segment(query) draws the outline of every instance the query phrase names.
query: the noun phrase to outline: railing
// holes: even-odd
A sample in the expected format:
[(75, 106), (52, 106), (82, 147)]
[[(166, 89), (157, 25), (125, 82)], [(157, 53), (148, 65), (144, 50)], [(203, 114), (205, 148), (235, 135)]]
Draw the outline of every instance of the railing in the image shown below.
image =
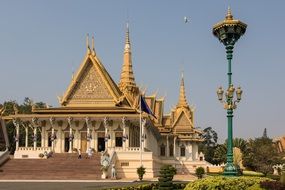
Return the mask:
[(36, 147), (36, 149), (33, 148), (35, 147), (20, 147), (19, 146), (18, 151), (51, 151), (51, 147)]
[(127, 151), (138, 152), (140, 151), (140, 147), (127, 147), (126, 149)]

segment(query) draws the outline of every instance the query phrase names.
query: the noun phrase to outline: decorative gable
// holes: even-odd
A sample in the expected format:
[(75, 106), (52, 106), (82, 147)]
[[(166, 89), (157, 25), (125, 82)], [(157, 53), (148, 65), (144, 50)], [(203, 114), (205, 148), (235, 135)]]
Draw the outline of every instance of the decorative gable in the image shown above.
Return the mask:
[(113, 100), (113, 98), (108, 90), (108, 89), (104, 83), (102, 78), (96, 70), (94, 65), (90, 62), (88, 62), (79, 80), (79, 81), (74, 87), (70, 95), (70, 103), (74, 103), (78, 102), (79, 103), (85, 100), (86, 101), (87, 100), (90, 102), (95, 102), (99, 100)]
[(183, 132), (192, 131), (193, 129), (193, 125), (191, 121), (187, 116), (184, 111), (182, 111), (177, 119), (173, 124), (173, 126), (172, 126), (174, 131), (177, 132)]
[(73, 78), (69, 87), (60, 102), (63, 106), (74, 107), (115, 107), (119, 106), (124, 107), (129, 107), (129, 104), (116, 84), (110, 76), (104, 67), (96, 56), (89, 53), (88, 52), (78, 71), (74, 79)]

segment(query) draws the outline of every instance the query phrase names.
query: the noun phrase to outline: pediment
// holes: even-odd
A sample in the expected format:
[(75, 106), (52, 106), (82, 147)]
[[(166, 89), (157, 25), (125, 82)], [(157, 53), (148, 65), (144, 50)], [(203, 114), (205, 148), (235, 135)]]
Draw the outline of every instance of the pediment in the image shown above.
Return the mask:
[(103, 100), (107, 100), (112, 101), (113, 99), (107, 87), (102, 78), (99, 74), (95, 67), (90, 60), (89, 60), (82, 74), (78, 80), (78, 82), (74, 87), (70, 95), (69, 100), (70, 103), (79, 102), (77, 101), (81, 102), (85, 100), (92, 101)]
[(190, 117), (189, 119), (184, 111), (182, 111), (176, 120), (173, 124), (172, 127), (175, 132), (181, 132), (192, 131), (193, 129), (193, 125), (190, 119)]
[(114, 107), (119, 105), (124, 106), (128, 106), (128, 103), (119, 89), (104, 67), (100, 62), (98, 58), (92, 55), (88, 54), (81, 65), (76, 75), (72, 81), (62, 100), (61, 101), (62, 106), (77, 107)]

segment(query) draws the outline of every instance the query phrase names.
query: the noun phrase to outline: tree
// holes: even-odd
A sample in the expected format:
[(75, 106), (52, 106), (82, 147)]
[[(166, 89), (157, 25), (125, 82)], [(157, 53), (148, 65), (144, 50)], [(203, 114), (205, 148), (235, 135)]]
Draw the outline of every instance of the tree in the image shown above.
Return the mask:
[(198, 179), (201, 179), (205, 173), (205, 169), (202, 167), (198, 167), (195, 171), (196, 176), (197, 174)]
[(219, 164), (226, 163), (227, 159), (226, 154), (227, 156), (227, 146), (224, 144), (219, 144), (218, 146), (217, 144), (216, 150), (215, 148), (213, 159), (216, 164)]
[(141, 181), (142, 180), (144, 175), (146, 171), (144, 170), (147, 169), (142, 166), (141, 165), (138, 169), (137, 167), (137, 173), (140, 180)]
[(261, 137), (265, 138), (268, 138), (267, 133), (267, 129), (265, 128), (263, 132), (263, 136)]
[(274, 146), (272, 139), (271, 139), (267, 137), (260, 137), (262, 138), (257, 138), (254, 140), (250, 140), (249, 143), (248, 149), (245, 153), (243, 159), (243, 165), (248, 168), (252, 170), (264, 173), (266, 175), (271, 172), (272, 172), (272, 166), (276, 164), (280, 164), (284, 162), (285, 161), (281, 159), (283, 158), (278, 154), (277, 150)]
[(199, 143), (199, 151), (201, 151), (203, 152), (205, 156), (205, 160), (213, 164), (218, 164), (213, 160), (215, 149), (217, 148), (217, 144), (218, 136), (215, 130), (210, 127), (208, 127), (203, 130), (203, 134), (202, 136), (204, 140), (200, 145)]
[[(233, 141), (233, 146), (236, 151), (233, 152), (234, 160), (236, 160), (236, 162), (240, 162), (242, 158), (243, 153), (247, 151), (247, 143), (244, 139), (240, 138), (234, 138)], [(215, 150), (213, 159), (214, 159), (215, 162), (219, 164), (226, 163), (227, 145), (227, 141), (226, 139), (224, 144), (219, 144)], [(237, 150), (238, 148), (240, 150)]]
[(202, 136), (205, 140), (203, 143), (205, 146), (210, 147), (215, 147), (217, 144), (218, 136), (215, 130), (213, 129), (211, 128), (213, 127), (208, 127), (204, 129), (203, 132), (204, 132)]
[[(4, 116), (11, 115), (15, 114), (15, 111), (18, 111), (19, 114), (31, 114), (32, 112), (32, 107), (34, 106), (38, 108), (44, 108), (46, 104), (42, 102), (38, 102), (34, 103), (33, 102), (30, 98), (26, 97), (23, 102), (22, 104), (18, 104), (15, 100), (6, 101), (3, 105), (5, 108)], [(10, 144), (9, 151), (13, 154), (15, 150), (15, 146), (16, 144), (15, 139), (16, 131), (15, 126), (14, 126), (12, 121), (8, 121), (10, 122), (6, 123), (7, 131)], [(33, 142), (32, 139), (33, 131), (29, 130), (28, 138), (29, 146), (32, 146)], [(20, 136), (19, 141), (19, 145), (22, 146), (25, 144), (25, 138)], [(20, 127), (20, 135), (26, 134), (25, 133), (25, 129), (22, 127)], [(24, 122), (20, 124), (23, 125), (21, 126), (30, 124), (27, 122)], [(40, 138), (37, 138), (38, 142), (36, 143), (40, 143)]]
[(159, 173), (160, 171), (160, 174), (158, 180), (158, 189), (161, 190), (159, 189), (167, 190), (171, 190), (173, 189), (173, 185), (172, 181), (175, 174), (176, 174), (176, 170), (173, 166), (169, 165), (165, 165), (161, 167)]

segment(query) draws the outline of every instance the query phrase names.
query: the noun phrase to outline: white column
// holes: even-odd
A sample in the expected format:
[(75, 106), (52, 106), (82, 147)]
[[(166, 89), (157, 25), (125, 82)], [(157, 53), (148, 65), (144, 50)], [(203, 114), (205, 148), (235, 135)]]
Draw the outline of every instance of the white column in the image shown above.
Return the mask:
[(41, 130), (42, 128), (41, 133), (41, 147), (46, 147), (45, 144), (45, 129), (42, 125)]
[(126, 133), (126, 129), (125, 122), (126, 120), (124, 116), (122, 119), (123, 133), (123, 138), (122, 136), (123, 144), (123, 148), (124, 152), (126, 148), (126, 143), (127, 139), (126, 136), (127, 138)]
[(96, 149), (94, 150), (98, 152), (98, 133), (96, 132), (95, 131), (93, 127), (92, 134), (93, 134), (92, 137), (93, 143), (91, 143), (95, 146), (92, 148)]
[(37, 127), (34, 126), (33, 135), (34, 139), (33, 137), (33, 142), (34, 150), (36, 150), (37, 146)]
[[(81, 149), (81, 134), (79, 130), (77, 128), (75, 132), (76, 140), (76, 147), (77, 149)], [(74, 145), (75, 141), (74, 139), (73, 144), (74, 148), (75, 146)]]
[(67, 119), (70, 127), (69, 136), (69, 151), (67, 152), (72, 153), (72, 143), (73, 139), (70, 138), (73, 136), (72, 131), (72, 118), (71, 117), (67, 117), (69, 118)]
[(167, 134), (166, 139), (166, 157), (169, 157), (169, 137)]
[(62, 135), (62, 129), (59, 125), (58, 127), (57, 136), (57, 141), (56, 145), (59, 150), (60, 154), (61, 153), (65, 151), (62, 149), (62, 142), (63, 144)]
[(15, 121), (14, 124), (16, 127), (16, 138), (15, 136), (16, 144), (16, 150), (19, 150), (19, 123)]
[(25, 130), (25, 147), (28, 147), (28, 127), (26, 125)]
[(52, 125), (51, 139), (51, 144), (53, 153), (54, 151), (54, 142), (55, 138), (54, 140), (55, 134), (54, 129)]
[[(52, 152), (55, 152), (54, 142), (55, 140), (55, 134), (54, 127), (55, 119), (52, 117), (49, 119), (52, 131), (51, 132), (51, 142)], [(47, 137), (47, 141), (49, 139), (48, 135)]]
[(85, 120), (87, 128), (87, 150), (88, 150), (90, 146), (91, 148), (91, 139), (89, 137), (93, 136), (90, 134), (90, 124), (89, 126), (90, 122), (90, 120), (87, 116), (85, 119)]
[[(70, 139), (69, 139), (69, 151), (67, 152), (72, 153), (72, 141), (74, 140)], [(70, 138), (72, 137), (72, 129), (70, 126), (69, 137)]]
[(173, 154), (175, 158), (176, 156), (176, 141), (177, 137), (175, 135), (174, 140), (173, 149), (174, 147)]
[(109, 149), (108, 148), (108, 143), (109, 139), (107, 138), (108, 136), (108, 119), (106, 116), (104, 119), (105, 134), (105, 150)]

